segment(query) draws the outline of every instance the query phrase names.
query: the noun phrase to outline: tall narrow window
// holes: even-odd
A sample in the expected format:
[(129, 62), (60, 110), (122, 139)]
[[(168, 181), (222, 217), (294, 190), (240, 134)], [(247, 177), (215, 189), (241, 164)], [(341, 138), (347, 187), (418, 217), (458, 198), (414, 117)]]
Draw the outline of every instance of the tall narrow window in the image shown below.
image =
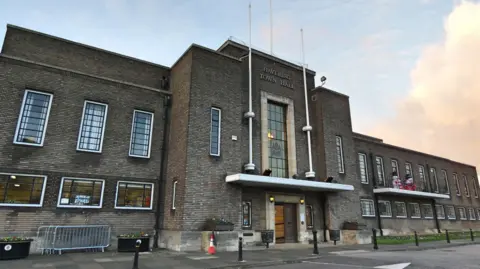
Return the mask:
[(430, 167), (430, 171), (433, 181), (434, 187), (434, 191), (437, 193), (439, 193), (439, 185), (437, 176), (436, 171), (436, 169), (432, 167), (431, 169)]
[(423, 191), (426, 191), (427, 189), (427, 184), (425, 176), (425, 170), (424, 166), (420, 165), (418, 165), (419, 175), (422, 186), (420, 189)]
[(469, 189), (469, 187), (467, 177), (466, 175), (463, 175), (463, 179), (464, 187), (465, 194), (468, 198), (470, 196)]
[(107, 117), (108, 105), (100, 103), (89, 101), (85, 101), (84, 105), (83, 112), (77, 145), (77, 150), (82, 151), (94, 152), (99, 153), (102, 151), (103, 141), (105, 129), (105, 125)]
[(0, 173), (0, 205), (3, 206), (30, 207), (41, 207), (43, 203), (47, 177), (38, 175), (28, 175), (8, 174)]
[(62, 178), (60, 190), (57, 207), (68, 207), (91, 208), (101, 208), (102, 206), (104, 185), (104, 180), (94, 179), (68, 178)]
[(359, 166), (360, 172), (360, 177), (361, 183), (366, 184), (368, 184), (368, 176), (367, 159), (366, 154), (360, 153), (358, 153)]
[(277, 177), (284, 178), (288, 178), (288, 163), (287, 146), (286, 111), (286, 106), (278, 103), (268, 102), (268, 128), (269, 146), (268, 150), (269, 154), (269, 165), (272, 172), (272, 176)]
[(53, 95), (41, 92), (26, 90), (24, 96), (20, 113), (17, 124), (14, 141), (15, 144), (19, 144), (37, 146), (43, 146), (50, 112)]
[(252, 213), (251, 202), (249, 201), (243, 201), (242, 204), (242, 210), (243, 222), (242, 226), (245, 228), (251, 228), (252, 226)]
[(413, 178), (412, 166), (411, 163), (406, 162), (405, 165), (406, 176), (407, 175), (408, 175)]
[(137, 182), (123, 181), (117, 181), (117, 191), (116, 195), (115, 208), (120, 209), (152, 209), (152, 202), (154, 183)]
[(393, 160), (392, 158), (391, 162), (392, 170), (393, 173), (396, 173), (399, 178), (401, 178), (399, 169), (398, 168), (398, 164), (397, 160)]
[(210, 142), (210, 155), (215, 156), (220, 156), (221, 126), (221, 110), (218, 108), (213, 108), (212, 106), (211, 111), (211, 121)]
[(461, 196), (461, 190), (458, 177), (457, 174), (453, 174), (453, 177), (456, 188), (456, 192), (457, 196)]
[(172, 190), (172, 204), (171, 209), (174, 210), (176, 209), (176, 193), (178, 181), (176, 179), (173, 183)]
[(478, 194), (477, 185), (478, 179), (477, 181), (475, 177), (472, 178), (472, 179), (474, 190), (474, 194), (475, 198), (478, 198)]
[(342, 137), (338, 136), (336, 136), (336, 150), (337, 156), (338, 172), (341, 173), (345, 173), (344, 165), (343, 146)]
[(306, 205), (305, 207), (306, 213), (305, 211), (306, 219), (306, 224), (308, 229), (312, 229), (313, 227), (314, 215), (313, 210), (313, 206), (309, 205)]
[(153, 113), (135, 110), (133, 114), (131, 137), (129, 156), (136, 157), (146, 158), (150, 158), (151, 146), (152, 133), (153, 127), (153, 120), (154, 116)]
[(445, 185), (443, 191), (443, 193), (448, 194), (450, 194), (450, 190), (449, 187), (447, 171), (445, 170), (443, 170), (441, 171), (442, 175), (442, 181), (443, 181)]
[(380, 186), (384, 186), (385, 184), (385, 174), (384, 169), (383, 158), (377, 156), (376, 159), (376, 164), (378, 180), (378, 185)]

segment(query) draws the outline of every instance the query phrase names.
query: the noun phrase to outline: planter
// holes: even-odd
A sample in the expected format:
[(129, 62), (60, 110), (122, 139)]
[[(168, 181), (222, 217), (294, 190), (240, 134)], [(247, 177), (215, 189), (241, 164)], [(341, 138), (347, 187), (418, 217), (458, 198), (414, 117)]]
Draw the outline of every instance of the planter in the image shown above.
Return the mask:
[(216, 222), (211, 220), (207, 220), (203, 228), (204, 231), (233, 231), (234, 229), (234, 224), (228, 223), (216, 223)]
[(127, 237), (129, 238), (123, 237), (118, 237), (118, 242), (117, 251), (120, 252), (133, 252), (137, 251), (135, 245), (137, 240), (139, 239), (142, 241), (139, 248), (139, 252), (146, 252), (150, 251), (150, 243), (149, 245), (150, 238), (148, 237)]
[(0, 242), (0, 260), (22, 259), (25, 258), (29, 256), (30, 250), (31, 240), (29, 241), (24, 241), (4, 242)]
[(343, 225), (343, 230), (361, 230), (365, 228), (367, 226), (364, 224), (360, 224), (356, 222), (344, 222)]

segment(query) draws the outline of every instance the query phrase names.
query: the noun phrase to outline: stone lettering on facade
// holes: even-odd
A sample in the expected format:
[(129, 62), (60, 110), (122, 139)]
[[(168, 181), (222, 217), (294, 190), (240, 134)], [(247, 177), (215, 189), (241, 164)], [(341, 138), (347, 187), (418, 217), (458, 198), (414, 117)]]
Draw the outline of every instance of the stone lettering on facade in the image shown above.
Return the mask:
[(277, 78), (279, 78), (278, 80), (280, 85), (288, 88), (293, 89), (293, 84), (291, 81), (291, 76), (288, 74), (283, 72), (279, 72), (273, 68), (265, 67), (262, 69), (262, 73), (260, 73), (260, 78), (261, 80), (265, 80), (273, 83), (277, 83)]

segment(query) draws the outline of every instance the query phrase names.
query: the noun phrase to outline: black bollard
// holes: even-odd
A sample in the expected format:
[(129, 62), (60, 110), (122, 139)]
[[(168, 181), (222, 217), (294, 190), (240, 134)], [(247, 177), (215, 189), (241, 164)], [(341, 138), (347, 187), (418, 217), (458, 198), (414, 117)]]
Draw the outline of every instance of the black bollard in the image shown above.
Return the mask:
[(450, 243), (450, 240), (448, 230), (445, 230), (447, 243)]
[(135, 244), (135, 253), (133, 267), (132, 269), (138, 269), (139, 250), (139, 248), (141, 244), (142, 241), (139, 239), (138, 239)]
[(373, 248), (374, 250), (378, 250), (377, 237), (376, 233), (376, 229), (372, 228), (373, 236), (372, 235), (373, 244)]
[(313, 243), (314, 245), (313, 254), (319, 254), (318, 247), (317, 235), (317, 231), (315, 229), (313, 232)]
[(416, 231), (414, 231), (415, 241), (415, 245), (418, 246), (419, 246), (418, 236)]
[(243, 262), (243, 241), (242, 237), (239, 237), (238, 255), (238, 260), (239, 262)]
[(474, 235), (472, 229), (470, 229), (470, 233), (471, 241), (474, 241)]

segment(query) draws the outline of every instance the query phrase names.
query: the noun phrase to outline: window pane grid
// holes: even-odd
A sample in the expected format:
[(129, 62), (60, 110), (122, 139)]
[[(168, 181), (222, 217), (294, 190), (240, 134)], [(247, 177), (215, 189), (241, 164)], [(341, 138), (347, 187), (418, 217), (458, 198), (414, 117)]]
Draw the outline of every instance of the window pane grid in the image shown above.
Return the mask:
[(428, 204), (422, 204), (422, 210), (425, 218), (433, 218), (433, 214), (432, 205)]
[(221, 116), (221, 112), (220, 110), (216, 108), (212, 108), (211, 111), (211, 121), (210, 142), (210, 155), (219, 156), (220, 154), (220, 128)]
[(337, 156), (338, 172), (340, 173), (344, 173), (344, 169), (343, 150), (342, 139), (340, 136), (336, 136), (336, 146)]
[(427, 185), (425, 175), (425, 168), (423, 166), (419, 165), (418, 168), (419, 168), (419, 172), (420, 180), (422, 185), (421, 189), (423, 190), (427, 190)]
[(117, 196), (116, 207), (123, 208), (121, 207), (132, 208), (151, 208), (152, 189), (153, 187), (151, 183), (138, 183), (122, 182), (118, 182), (118, 191)]
[(468, 210), (469, 214), (469, 220), (476, 220), (475, 210), (473, 208), (469, 208)]
[(152, 127), (153, 118), (153, 114), (139, 111), (135, 111), (134, 113), (132, 129), (132, 139), (130, 149), (130, 155), (137, 156), (145, 157), (149, 157), (150, 153), (150, 142)]
[(446, 206), (447, 215), (448, 219), (456, 219), (456, 215), (455, 208), (452, 206)]
[(383, 159), (380, 157), (376, 157), (377, 174), (378, 176), (378, 183), (380, 186), (384, 186), (385, 184), (385, 176), (384, 172)]
[(106, 111), (106, 105), (87, 102), (85, 104), (82, 126), (80, 133), (79, 145), (79, 149), (84, 150), (96, 151), (100, 151), (103, 138), (104, 125), (105, 121)]
[(421, 217), (421, 213), (419, 204), (417, 203), (410, 203), (409, 205), (410, 209), (410, 213), (412, 218), (419, 218)]
[(44, 134), (46, 125), (46, 121), (48, 116), (51, 99), (51, 95), (39, 93), (38, 92), (26, 91), (25, 101), (23, 105), (22, 112), (20, 116), (20, 121), (17, 135), (15, 139), (15, 142), (36, 144), (40, 145), (44, 141), (42, 141)]
[(407, 216), (406, 207), (405, 203), (403, 202), (395, 202), (396, 210), (396, 216), (401, 218), (405, 218)]
[(465, 208), (461, 208), (463, 207), (459, 208), (458, 207), (459, 215), (460, 219), (462, 220), (466, 220), (467, 218)]
[(436, 205), (436, 211), (438, 220), (439, 219), (445, 219), (445, 211), (443, 206), (441, 205)]
[(391, 205), (389, 201), (378, 201), (379, 213), (381, 217), (391, 217), (392, 215), (391, 209)]
[(368, 178), (367, 161), (366, 154), (360, 153), (358, 155), (359, 162), (360, 174), (361, 183), (367, 184), (368, 182)]
[(8, 204), (29, 205), (40, 205), (42, 196), (43, 187), (45, 182), (45, 178), (36, 176), (14, 176), (10, 175), (0, 174), (0, 203)]
[(456, 192), (457, 196), (461, 196), (460, 186), (457, 174), (453, 174), (454, 181), (456, 186)]
[(272, 171), (272, 176), (284, 178), (288, 177), (288, 164), (286, 120), (286, 107), (283, 105), (268, 102), (268, 132), (269, 142), (268, 146), (269, 154), (269, 166)]
[(70, 206), (89, 207), (87, 206), (97, 207), (101, 206), (102, 192), (104, 182), (99, 180), (84, 179), (80, 179), (64, 178), (61, 193), (59, 200), (59, 206)]
[(362, 216), (375, 216), (374, 205), (373, 200), (361, 200), (361, 208)]

